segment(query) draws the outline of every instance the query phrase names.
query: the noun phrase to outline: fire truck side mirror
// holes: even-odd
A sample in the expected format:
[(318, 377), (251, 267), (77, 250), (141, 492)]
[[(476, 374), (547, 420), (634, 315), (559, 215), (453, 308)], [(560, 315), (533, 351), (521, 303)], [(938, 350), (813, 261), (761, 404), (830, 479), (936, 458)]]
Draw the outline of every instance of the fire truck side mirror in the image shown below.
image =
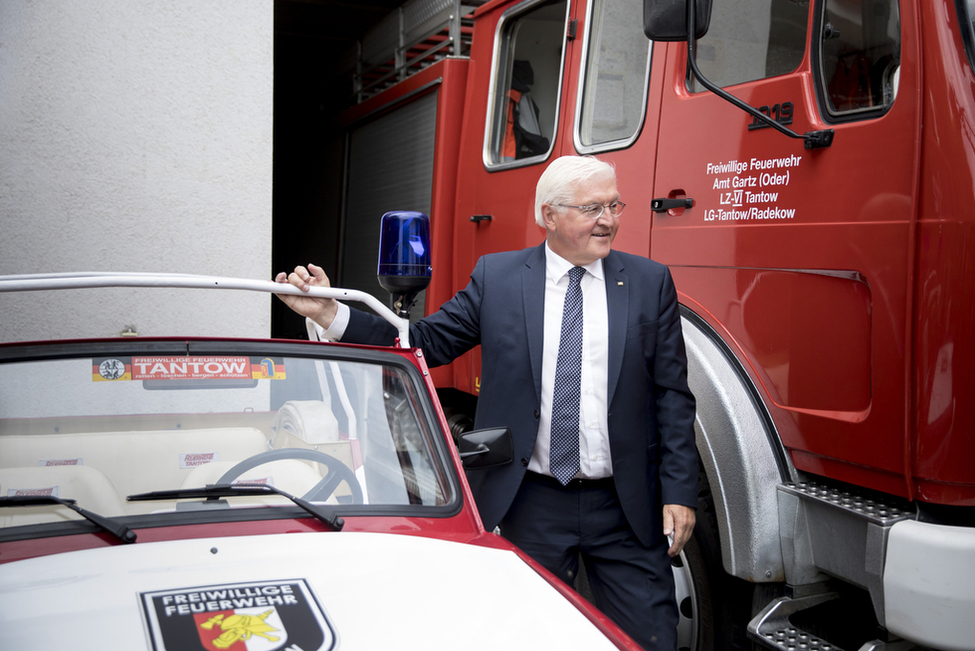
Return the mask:
[(711, 14), (711, 0), (644, 0), (644, 31), (649, 38), (656, 41), (686, 41), (688, 64), (691, 72), (704, 88), (739, 108), (758, 120), (791, 138), (802, 140), (806, 149), (826, 148), (831, 146), (834, 134), (832, 129), (808, 132), (804, 134), (799, 134), (727, 92), (706, 78), (698, 66), (696, 57), (697, 39), (702, 37), (708, 30)]
[[(656, 41), (688, 41), (687, 14), (687, 0), (644, 0), (644, 32), (649, 39)], [(702, 38), (707, 32), (709, 27), (712, 4), (712, 0), (696, 0), (696, 38)]]

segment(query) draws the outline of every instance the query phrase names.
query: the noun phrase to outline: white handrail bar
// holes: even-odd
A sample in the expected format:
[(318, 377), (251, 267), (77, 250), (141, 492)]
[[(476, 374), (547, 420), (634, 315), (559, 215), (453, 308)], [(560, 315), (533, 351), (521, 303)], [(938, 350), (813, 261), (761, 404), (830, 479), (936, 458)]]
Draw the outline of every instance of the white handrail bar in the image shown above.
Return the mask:
[(292, 285), (270, 281), (199, 275), (125, 272), (67, 272), (0, 276), (0, 292), (13, 292), (118, 287), (153, 287), (239, 290), (350, 300), (364, 303), (396, 328), (400, 347), (409, 348), (409, 321), (398, 316), (373, 296), (362, 291), (338, 288), (311, 287), (307, 293)]

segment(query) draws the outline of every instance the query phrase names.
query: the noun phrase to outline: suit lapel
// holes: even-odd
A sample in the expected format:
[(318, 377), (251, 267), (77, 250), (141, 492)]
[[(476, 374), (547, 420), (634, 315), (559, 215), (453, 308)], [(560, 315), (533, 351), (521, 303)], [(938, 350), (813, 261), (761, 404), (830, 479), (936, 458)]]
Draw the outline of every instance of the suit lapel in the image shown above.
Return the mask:
[(523, 309), (525, 316), (525, 324), (527, 335), (528, 349), (537, 400), (541, 400), (542, 357), (544, 336), (544, 307), (546, 267), (545, 262), (544, 241), (540, 246), (534, 249), (526, 262), (526, 266), (521, 276)]
[(611, 405), (622, 368), (623, 354), (626, 340), (628, 317), (629, 278), (624, 272), (622, 260), (614, 250), (604, 259), (604, 271), (606, 286), (609, 339), (608, 373), (607, 378), (608, 383), (607, 402)]

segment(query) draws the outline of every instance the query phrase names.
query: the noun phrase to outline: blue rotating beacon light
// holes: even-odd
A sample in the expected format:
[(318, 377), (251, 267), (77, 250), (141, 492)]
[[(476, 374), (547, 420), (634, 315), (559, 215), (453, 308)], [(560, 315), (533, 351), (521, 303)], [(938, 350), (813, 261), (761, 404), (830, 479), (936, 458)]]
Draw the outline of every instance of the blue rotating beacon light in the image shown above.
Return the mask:
[(393, 295), (393, 307), (399, 317), (407, 319), (418, 294), (429, 285), (432, 271), (430, 255), (430, 241), (429, 218), (425, 213), (411, 211), (391, 211), (383, 215), (381, 226), (379, 256), (377, 275), (380, 285)]

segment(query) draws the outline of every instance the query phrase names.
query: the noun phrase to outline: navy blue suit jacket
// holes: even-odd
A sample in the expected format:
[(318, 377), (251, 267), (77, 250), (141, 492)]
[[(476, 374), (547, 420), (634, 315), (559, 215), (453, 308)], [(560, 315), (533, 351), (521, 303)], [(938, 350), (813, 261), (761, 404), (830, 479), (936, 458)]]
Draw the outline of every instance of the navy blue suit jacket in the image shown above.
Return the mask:
[[(667, 267), (643, 257), (613, 251), (604, 259), (609, 329), (608, 394), (608, 424), (614, 480), (627, 521), (644, 545), (662, 538), (662, 504), (697, 505), (698, 460), (693, 429), (696, 402), (687, 385), (687, 366), (675, 287)], [(483, 522), (489, 531), (501, 521), (516, 496), (534, 447), (539, 424), (545, 283), (545, 244), (530, 249), (486, 255), (478, 261), (468, 286), (434, 313), (410, 326), (411, 345), (421, 348), (431, 368), (449, 362), (477, 345), (481, 346), (481, 377), (475, 428), (510, 426), (514, 439), (515, 463), (495, 468), (468, 471), (468, 476)], [(397, 334), (386, 321), (354, 309), (343, 342), (390, 344)]]

